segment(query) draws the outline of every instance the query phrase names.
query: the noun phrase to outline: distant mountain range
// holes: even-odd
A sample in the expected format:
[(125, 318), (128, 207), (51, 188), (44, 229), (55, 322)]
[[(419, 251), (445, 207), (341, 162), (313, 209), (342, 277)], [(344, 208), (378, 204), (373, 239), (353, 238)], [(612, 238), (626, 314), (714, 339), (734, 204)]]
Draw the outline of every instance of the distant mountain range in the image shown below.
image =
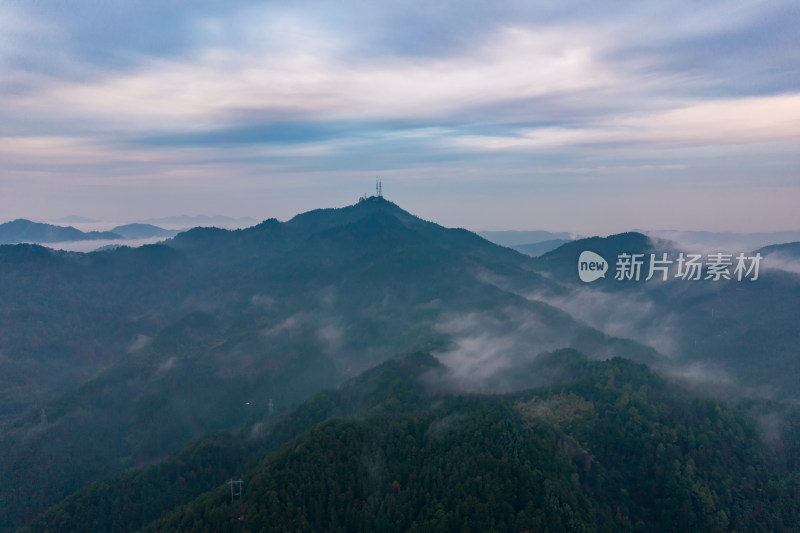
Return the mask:
[(71, 226), (66, 227), (29, 221), (23, 218), (0, 224), (0, 244), (31, 243), (48, 243), (85, 240), (122, 239), (123, 236), (112, 231), (98, 232), (99, 231), (83, 232)]
[(111, 231), (122, 236), (127, 239), (143, 239), (153, 237), (171, 237), (177, 234), (178, 230), (168, 230), (150, 224), (138, 223), (134, 223), (130, 224), (124, 225), (114, 227)]
[(53, 243), (74, 241), (99, 240), (143, 239), (154, 237), (171, 237), (178, 233), (174, 230), (168, 230), (147, 224), (130, 224), (118, 226), (109, 231), (97, 231), (83, 232), (71, 226), (59, 226), (22, 219), (18, 219), (13, 221), (0, 224), (0, 244), (35, 243)]
[[(136, 223), (117, 226), (108, 231), (95, 231), (85, 232), (70, 226), (62, 226), (20, 219), (0, 224), (0, 244), (31, 243), (47, 243), (90, 240), (144, 239), (154, 237), (171, 237), (184, 230), (195, 227), (241, 228), (254, 225), (257, 221), (249, 217), (234, 218), (222, 215), (209, 216), (205, 215), (190, 216), (183, 215), (149, 219)], [(747, 233), (661, 230), (640, 232), (649, 236), (673, 241), (688, 249), (752, 251), (766, 246), (800, 241), (800, 231), (791, 231)], [(508, 230), (510, 231), (480, 231), (476, 233), (493, 243), (512, 248), (531, 257), (538, 257), (571, 241), (582, 239), (583, 236), (562, 232)], [(56, 222), (81, 224), (98, 223), (95, 219), (78, 216), (68, 216)], [(165, 229), (157, 225), (171, 227)]]
[[(103, 240), (145, 239), (159, 237), (172, 237), (180, 231), (193, 227), (204, 226), (235, 228), (253, 225), (256, 221), (249, 217), (235, 218), (220, 215), (212, 216), (198, 215), (200, 216), (176, 216), (116, 226), (109, 231), (82, 231), (72, 226), (64, 226), (31, 221), (26, 219), (18, 219), (0, 224), (0, 244), (34, 243), (47, 244), (78, 241)], [(99, 221), (79, 216), (72, 216), (59, 219), (59, 222), (79, 224), (97, 223)], [(157, 226), (158, 223), (172, 227), (168, 229)]]
[(571, 240), (565, 239), (553, 239), (534, 243), (510, 246), (514, 249), (531, 257), (538, 257), (546, 253), (556, 249), (565, 244), (571, 242)]
[[(749, 252), (766, 246), (800, 241), (800, 230), (795, 231), (759, 232), (750, 233), (662, 230), (633, 230), (654, 238), (672, 241), (686, 250), (712, 252), (719, 251)], [(562, 232), (556, 233), (544, 231), (480, 231), (476, 233), (494, 243), (513, 248), (532, 257), (537, 257), (557, 248), (567, 242), (585, 238), (581, 236)]]
[[(192, 216), (186, 215), (159, 217), (138, 221), (141, 223), (147, 224), (171, 226), (174, 228), (187, 228), (204, 225), (210, 225), (224, 227), (245, 227), (257, 223), (257, 220), (250, 217), (230, 217), (222, 215), (213, 215), (215, 216), (201, 215)], [(52, 222), (72, 224), (85, 224), (103, 222), (100, 220), (74, 215), (73, 215), (54, 220)]]
[(545, 241), (560, 240), (567, 241), (581, 238), (581, 236), (563, 232), (533, 231), (524, 231), (511, 230), (507, 231), (479, 231), (475, 233), (490, 241), (503, 246), (512, 247), (540, 243)]
[(238, 228), (252, 226), (258, 221), (250, 217), (241, 217), (237, 218), (220, 215), (211, 216), (203, 215), (190, 216), (186, 215), (180, 216), (172, 216), (143, 220), (142, 223), (164, 226), (168, 226), (174, 228), (188, 228), (200, 226), (211, 226), (227, 228)]
[(508, 231), (480, 231), (476, 233), (493, 243), (512, 248), (522, 253), (531, 257), (536, 257), (553, 250), (566, 243), (576, 239), (582, 238), (581, 236), (563, 232), (556, 233), (545, 231), (522, 231), (510, 230)]

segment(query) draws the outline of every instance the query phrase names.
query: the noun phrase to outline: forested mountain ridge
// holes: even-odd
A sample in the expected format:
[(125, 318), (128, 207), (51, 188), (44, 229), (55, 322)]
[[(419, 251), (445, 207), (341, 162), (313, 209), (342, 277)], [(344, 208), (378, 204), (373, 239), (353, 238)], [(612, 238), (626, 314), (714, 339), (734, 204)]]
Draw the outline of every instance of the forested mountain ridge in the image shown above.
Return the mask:
[[(800, 427), (800, 415), (774, 404), (745, 403), (735, 406), (708, 399), (690, 397), (644, 367), (621, 359), (592, 363), (575, 351), (559, 351), (539, 358), (539, 370), (555, 376), (552, 386), (506, 395), (454, 395), (435, 386), (443, 366), (423, 351), (389, 361), (334, 391), (324, 391), (297, 408), (278, 416), (262, 411), (235, 434), (210, 435), (159, 465), (96, 484), (48, 511), (29, 531), (132, 531), (416, 531), (464, 530), (469, 531), (794, 531), (800, 518), (797, 432)], [(769, 436), (757, 430), (756, 419), (779, 416), (781, 421)], [(241, 497), (231, 498), (230, 478), (243, 480)]]

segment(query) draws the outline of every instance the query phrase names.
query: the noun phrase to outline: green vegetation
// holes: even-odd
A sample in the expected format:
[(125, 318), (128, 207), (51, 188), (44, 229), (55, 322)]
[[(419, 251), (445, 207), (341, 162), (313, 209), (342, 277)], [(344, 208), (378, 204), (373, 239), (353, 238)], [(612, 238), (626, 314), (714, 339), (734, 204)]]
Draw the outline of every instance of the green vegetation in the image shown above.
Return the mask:
[[(369, 531), (793, 531), (800, 525), (800, 480), (797, 473), (797, 431), (800, 426), (800, 413), (765, 402), (735, 406), (713, 400), (689, 397), (641, 365), (620, 359), (590, 363), (575, 352), (559, 351), (542, 358), (542, 369), (570, 368), (571, 378), (556, 386), (507, 395), (454, 395), (429, 388), (440, 366), (423, 352), (385, 363), (334, 391), (325, 391), (270, 423), (263, 414), (252, 419), (238, 435), (218, 434), (202, 439), (162, 464), (95, 484), (51, 509), (30, 531), (115, 531)], [(767, 441), (752, 417), (780, 413), (780, 429)], [(243, 495), (232, 499), (228, 480), (243, 478)]]

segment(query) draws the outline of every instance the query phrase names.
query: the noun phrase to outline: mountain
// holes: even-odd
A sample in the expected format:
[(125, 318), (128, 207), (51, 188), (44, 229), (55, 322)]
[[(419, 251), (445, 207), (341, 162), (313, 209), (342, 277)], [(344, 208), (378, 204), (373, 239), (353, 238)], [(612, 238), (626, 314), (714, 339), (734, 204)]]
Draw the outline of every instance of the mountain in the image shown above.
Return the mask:
[(159, 218), (153, 218), (141, 221), (139, 223), (163, 226), (169, 226), (175, 228), (184, 228), (202, 226), (231, 227), (232, 228), (252, 226), (257, 220), (247, 217), (239, 217), (237, 218), (220, 215), (211, 216), (203, 215), (189, 216), (185, 214), (180, 216), (171, 216)]
[(114, 239), (121, 239), (121, 235), (111, 232), (83, 232), (70, 226), (66, 227), (34, 222), (23, 219), (19, 219), (0, 224), (0, 244), (29, 243), (46, 243), (87, 240)]
[(568, 239), (553, 239), (534, 243), (516, 245), (510, 246), (514, 249), (531, 257), (538, 257), (546, 253), (556, 249), (562, 245), (571, 241)]
[[(547, 272), (562, 284), (575, 284), (579, 286), (584, 286), (578, 275), (578, 261), (581, 253), (588, 250), (597, 253), (608, 261), (610, 270), (615, 264), (614, 258), (623, 253), (634, 254), (643, 254), (646, 258), (653, 251), (657, 242), (640, 233), (634, 232), (630, 232), (602, 238), (594, 237), (570, 241), (557, 248), (534, 259), (537, 270)], [(619, 287), (613, 281), (613, 277), (609, 275), (597, 280), (592, 286), (613, 287)], [(668, 247), (674, 246), (670, 243)]]
[[(273, 403), (281, 409), (385, 361), (394, 354), (434, 340), (442, 346), (437, 355), (450, 369), (441, 382), (469, 390), (514, 390), (530, 383), (520, 381), (521, 369), (549, 348), (575, 347), (598, 359), (614, 354), (652, 363), (661, 358), (654, 349), (593, 330), (547, 304), (527, 299), (514, 291), (546, 287), (551, 283), (532, 270), (529, 257), (491, 243), (465, 230), (445, 228), (419, 219), (382, 198), (372, 198), (342, 209), (323, 209), (301, 214), (284, 223), (270, 220), (246, 229), (194, 228), (161, 244), (84, 254), (55, 252), (34, 246), (0, 247), (6, 275), (0, 281), (2, 299), (0, 388), (5, 408), (0, 451), (6, 459), (0, 466), (0, 497), (3, 525), (24, 523), (53, 503), (95, 479), (158, 460), (207, 431), (235, 427), (249, 416), (251, 406)], [(49, 481), (18, 492), (17, 475)]]
[[(81, 254), (54, 251), (35, 245), (0, 246), (0, 354), (0, 530), (31, 524), (47, 509), (101, 480), (159, 465), (187, 443), (210, 432), (235, 431), (256, 418), (265, 428), (274, 422), (258, 413), (289, 412), (324, 388), (339, 387), (400, 354), (422, 350), (436, 360), (438, 370), (428, 376), (443, 395), (508, 395), (561, 382), (565, 371), (560, 365), (541, 366), (551, 352), (571, 365), (573, 349), (592, 361), (621, 357), (679, 376), (682, 387), (699, 386), (679, 373), (710, 361), (729, 375), (729, 389), (763, 388), (778, 400), (796, 397), (796, 340), (797, 276), (764, 271), (762, 279), (748, 285), (680, 282), (675, 284), (616, 282), (611, 277), (586, 285), (577, 276), (577, 258), (586, 245), (614, 264), (613, 253), (658, 251), (663, 244), (636, 233), (568, 243), (536, 260), (462, 229), (447, 228), (422, 220), (383, 198), (373, 197), (343, 208), (314, 210), (282, 223), (273, 218), (246, 229), (194, 228), (156, 245)], [(232, 457), (215, 472), (229, 474), (251, 461)], [(482, 440), (512, 438), (504, 433), (485, 433)], [(408, 385), (391, 385), (392, 396), (402, 396)], [(220, 480), (211, 476), (199, 486), (216, 486)], [(717, 312), (709, 321), (709, 303)], [(717, 307), (719, 297), (731, 308)], [(253, 425), (247, 435), (260, 433)]]
[(800, 242), (789, 243), (772, 245), (761, 248), (757, 251), (766, 256), (776, 255), (796, 259), (800, 259)]
[(541, 243), (545, 241), (560, 240), (567, 241), (582, 237), (565, 232), (531, 231), (522, 231), (511, 230), (507, 231), (480, 231), (475, 233), (490, 241), (503, 246), (511, 247)]
[[(161, 463), (95, 483), (48, 510), (30, 531), (184, 531), (329, 530), (512, 531), (795, 531), (800, 515), (797, 441), (792, 436), (800, 426), (800, 413), (769, 403), (747, 403), (734, 406), (712, 400), (689, 397), (642, 366), (619, 359), (592, 363), (578, 352), (567, 350), (542, 355), (536, 372), (555, 376), (551, 386), (498, 396), (452, 394), (436, 386), (438, 375), (447, 370), (426, 350), (401, 355), (332, 390), (321, 392), (296, 408), (282, 413), (259, 412), (238, 431), (212, 434), (193, 442)], [(758, 427), (758, 419), (780, 418), (766, 446)]]
[[(789, 244), (764, 249), (755, 280), (753, 272), (739, 281), (735, 271), (737, 253), (729, 256), (728, 278), (709, 279), (707, 267), (718, 249), (696, 254), (703, 269), (699, 279), (685, 279), (677, 275), (680, 254), (687, 258), (692, 252), (682, 250), (678, 243), (655, 239), (635, 232), (607, 237), (574, 241), (533, 260), (536, 268), (557, 286), (531, 295), (608, 334), (632, 339), (651, 346), (669, 358), (670, 364), (662, 369), (704, 388), (726, 395), (752, 395), (796, 402), (800, 396), (800, 383), (793, 377), (800, 374), (800, 334), (796, 325), (800, 320), (800, 263), (792, 254), (798, 246)], [(589, 283), (581, 282), (578, 273), (578, 259), (584, 250), (598, 254), (609, 263), (606, 276)], [(639, 279), (616, 279), (621, 254), (641, 254), (642, 265)], [(654, 271), (653, 279), (647, 280), (652, 256), (661, 261), (665, 255), (670, 264), (666, 281), (660, 271)], [(754, 257), (757, 253), (743, 250), (744, 257)]]
[[(536, 391), (511, 398), (473, 397), (439, 398), (436, 408), (331, 420), (314, 426), (264, 459), (261, 464), (244, 472), (242, 496), (229, 501), (230, 487), (223, 485), (147, 527), (145, 531), (190, 530), (198, 523), (217, 531), (251, 530), (261, 529), (316, 531), (342, 530), (499, 531), (786, 531), (795, 527), (800, 516), (796, 472), (787, 481), (794, 459), (780, 454), (781, 466), (771, 465), (761, 454), (762, 444), (751, 419), (740, 410), (711, 402), (678, 400), (659, 379), (627, 363), (616, 360), (587, 369), (585, 378), (553, 390)], [(639, 397), (631, 400), (624, 388), (637, 389)], [(770, 486), (771, 496), (762, 495)]]
[(174, 230), (168, 230), (149, 224), (134, 223), (115, 227), (111, 231), (127, 239), (142, 239), (154, 237), (171, 237), (177, 234), (178, 232)]

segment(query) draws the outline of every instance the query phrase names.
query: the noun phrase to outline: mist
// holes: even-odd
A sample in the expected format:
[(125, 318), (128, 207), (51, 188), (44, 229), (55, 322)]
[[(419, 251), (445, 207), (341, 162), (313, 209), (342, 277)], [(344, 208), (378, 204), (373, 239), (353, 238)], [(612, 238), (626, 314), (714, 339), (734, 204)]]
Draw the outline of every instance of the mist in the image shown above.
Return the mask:
[(153, 237), (149, 238), (137, 239), (92, 240), (70, 241), (47, 243), (42, 246), (57, 250), (88, 253), (107, 247), (114, 247), (125, 246), (134, 248), (150, 244), (160, 243), (164, 241), (164, 237)]

